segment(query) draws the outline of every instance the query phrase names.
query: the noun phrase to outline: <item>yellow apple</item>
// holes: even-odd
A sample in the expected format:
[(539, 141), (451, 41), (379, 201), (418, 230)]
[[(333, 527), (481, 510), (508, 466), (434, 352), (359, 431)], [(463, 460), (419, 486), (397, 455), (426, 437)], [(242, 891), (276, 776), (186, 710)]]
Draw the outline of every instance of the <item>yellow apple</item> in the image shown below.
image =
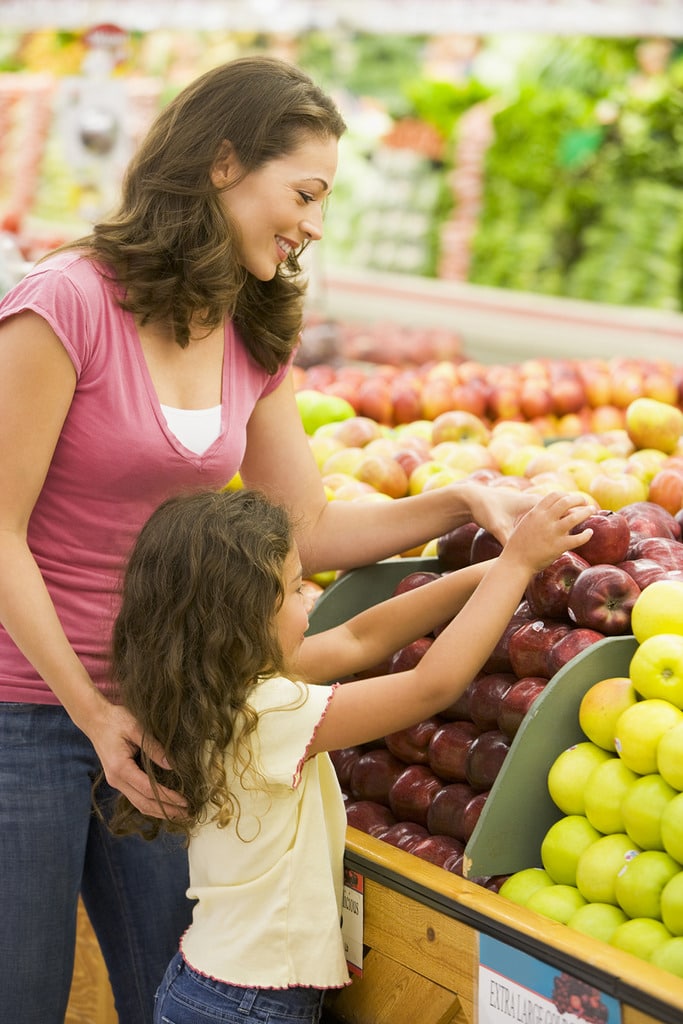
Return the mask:
[(550, 826), (541, 843), (541, 859), (543, 867), (556, 884), (576, 886), (576, 870), (579, 856), (589, 846), (601, 837), (601, 833), (591, 825), (587, 818), (580, 814), (571, 814), (561, 818)]
[(452, 409), (443, 412), (434, 419), (432, 426), (432, 446), (444, 441), (475, 441), (485, 445), (488, 441), (490, 436), (490, 429), (483, 419), (466, 410)]
[(566, 923), (572, 929), (605, 942), (609, 942), (617, 926), (627, 920), (627, 916), (620, 907), (610, 904), (593, 902), (578, 908)]
[(355, 410), (349, 402), (339, 397), (325, 394), (314, 389), (303, 389), (296, 392), (295, 398), (304, 428), (308, 435), (312, 435), (323, 423), (338, 422), (355, 416)]
[(650, 963), (678, 977), (683, 978), (683, 936), (677, 935), (660, 944), (650, 955)]
[(623, 710), (636, 703), (638, 697), (629, 676), (616, 676), (600, 680), (587, 690), (579, 705), (579, 724), (590, 741), (609, 752), (615, 752), (614, 739), (616, 722)]
[(635, 399), (627, 406), (625, 417), (625, 426), (629, 437), (637, 448), (656, 448), (668, 454), (673, 452), (683, 432), (683, 412), (676, 406), (651, 398), (642, 396)]
[(625, 831), (636, 844), (644, 850), (664, 850), (661, 831), (661, 816), (668, 802), (676, 796), (677, 791), (665, 781), (658, 772), (651, 774), (637, 777), (625, 793), (620, 808)]
[[(631, 659), (629, 667), (629, 675), (637, 692), (644, 698), (655, 699), (671, 703), (683, 719), (683, 635), (679, 633), (666, 633), (662, 632), (648, 637), (639, 644)], [(672, 724), (676, 724), (675, 715), (669, 713)], [(649, 586), (657, 586), (655, 582)], [(645, 593), (649, 588), (640, 593)]]
[(615, 893), (618, 903), (630, 918), (648, 917), (661, 920), (661, 895), (666, 884), (681, 871), (680, 865), (666, 852), (659, 850), (645, 850), (631, 860), (619, 871), (615, 883)]
[(548, 792), (556, 806), (566, 815), (585, 815), (585, 788), (588, 778), (595, 767), (616, 754), (611, 755), (604, 749), (592, 742), (587, 741), (575, 744), (567, 748), (558, 755), (549, 769), (547, 781)]
[(683, 865), (683, 793), (678, 793), (673, 799), (668, 802), (662, 812), (660, 824), (664, 850), (680, 864)]
[(624, 833), (625, 829), (621, 809), (622, 802), (629, 788), (639, 776), (617, 757), (608, 759), (594, 768), (586, 781), (584, 794), (585, 814), (591, 824), (603, 834)]
[[(324, 476), (336, 473), (342, 473), (353, 475), (364, 455), (364, 448), (356, 446), (344, 446), (337, 442), (341, 446), (330, 451), (320, 466), (320, 472)], [(334, 438), (329, 437), (321, 439), (327, 442), (335, 442)]]
[(647, 484), (637, 476), (623, 472), (619, 474), (606, 473), (601, 471), (590, 480), (588, 486), (588, 492), (595, 500), (601, 508), (612, 511), (617, 511), (626, 505), (647, 500), (649, 490)]
[(662, 779), (677, 791), (683, 791), (683, 722), (666, 731), (658, 743), (656, 754), (657, 770)]
[(535, 867), (521, 869), (510, 875), (503, 883), (499, 890), (499, 894), (519, 905), (525, 906), (532, 894), (539, 888), (552, 886), (554, 884), (552, 879), (544, 869)]
[(665, 885), (661, 894), (661, 920), (673, 935), (683, 936), (683, 869), (679, 866), (679, 870)]
[(409, 495), (421, 494), (425, 484), (429, 477), (442, 472), (447, 468), (443, 462), (435, 459), (429, 459), (416, 467), (409, 476)]
[(551, 886), (537, 889), (528, 900), (526, 904), (527, 909), (532, 910), (546, 917), (566, 924), (576, 910), (588, 903), (576, 887), (566, 884), (556, 884)]
[(617, 874), (627, 862), (639, 854), (639, 850), (625, 833), (615, 833), (602, 837), (582, 852), (577, 863), (576, 880), (577, 887), (587, 901), (618, 905), (615, 888)]
[(615, 747), (622, 763), (641, 775), (651, 774), (657, 771), (656, 751), (658, 743), (666, 731), (683, 721), (683, 712), (667, 700), (656, 698), (648, 698), (639, 701), (622, 712), (617, 721), (615, 728)]
[(660, 920), (644, 917), (630, 919), (617, 927), (614, 932), (610, 941), (610, 945), (627, 952), (645, 961), (649, 961), (653, 955), (656, 949), (672, 938), (671, 934)]
[(683, 634), (683, 581), (662, 579), (655, 581), (644, 588), (633, 606), (631, 614), (631, 630), (637, 641), (641, 643), (648, 638), (658, 634)]

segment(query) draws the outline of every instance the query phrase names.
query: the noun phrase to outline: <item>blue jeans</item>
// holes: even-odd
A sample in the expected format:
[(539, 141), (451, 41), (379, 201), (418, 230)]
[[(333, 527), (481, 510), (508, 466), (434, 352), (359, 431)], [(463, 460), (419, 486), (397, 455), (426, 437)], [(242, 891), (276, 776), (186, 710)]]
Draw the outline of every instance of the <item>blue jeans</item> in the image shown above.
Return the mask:
[(320, 1020), (324, 991), (312, 988), (266, 989), (238, 987), (211, 979), (193, 970), (178, 953), (171, 961), (157, 993), (154, 1017), (154, 1024), (244, 1024), (317, 1024)]
[[(107, 964), (120, 1024), (151, 1024), (155, 991), (190, 919), (192, 904), (184, 895), (188, 884), (186, 851), (175, 836), (148, 842), (136, 836), (116, 838), (92, 811), (91, 786), (101, 768), (89, 739), (78, 730), (61, 707), (0, 702), (0, 1012), (3, 1020), (26, 1024), (63, 1024), (73, 971), (77, 902), (80, 891)], [(104, 783), (97, 789), (98, 803), (112, 802), (116, 794)]]

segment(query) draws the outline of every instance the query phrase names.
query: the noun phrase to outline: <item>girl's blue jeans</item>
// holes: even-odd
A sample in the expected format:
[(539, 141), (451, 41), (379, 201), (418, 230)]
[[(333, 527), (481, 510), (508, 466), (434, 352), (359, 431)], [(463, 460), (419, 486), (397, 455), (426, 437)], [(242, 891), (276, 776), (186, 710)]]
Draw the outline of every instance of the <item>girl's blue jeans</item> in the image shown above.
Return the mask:
[(311, 988), (265, 989), (236, 987), (207, 977), (195, 971), (184, 962), (182, 955), (178, 952), (169, 965), (156, 997), (154, 1024), (267, 1024), (319, 1024), (325, 991)]
[[(92, 810), (91, 787), (101, 768), (91, 743), (59, 706), (0, 703), (0, 999), (2, 1020), (25, 1024), (63, 1024), (71, 984), (74, 956), (77, 903), (80, 892), (107, 964), (121, 1024), (151, 1024), (155, 993), (190, 919), (192, 903), (185, 896), (188, 881), (186, 852), (179, 840), (164, 836), (150, 843), (136, 836), (115, 838)], [(104, 782), (97, 790), (98, 803), (111, 802), (115, 794)]]

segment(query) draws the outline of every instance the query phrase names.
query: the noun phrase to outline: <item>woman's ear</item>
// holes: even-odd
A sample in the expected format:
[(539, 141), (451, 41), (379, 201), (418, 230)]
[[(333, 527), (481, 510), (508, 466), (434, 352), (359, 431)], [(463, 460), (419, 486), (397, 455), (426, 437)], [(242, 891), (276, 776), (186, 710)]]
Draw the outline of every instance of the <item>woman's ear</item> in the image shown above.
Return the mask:
[(232, 145), (228, 140), (223, 140), (218, 154), (211, 169), (210, 177), (213, 184), (216, 188), (220, 189), (224, 188), (233, 183), (238, 179), (240, 172), (240, 165)]

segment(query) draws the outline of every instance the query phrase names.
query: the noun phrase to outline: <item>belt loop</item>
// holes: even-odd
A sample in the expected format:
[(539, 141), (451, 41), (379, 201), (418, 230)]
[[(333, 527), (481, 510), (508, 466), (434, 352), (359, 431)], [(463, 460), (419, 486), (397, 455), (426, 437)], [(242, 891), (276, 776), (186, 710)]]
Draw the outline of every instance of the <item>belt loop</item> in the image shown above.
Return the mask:
[(239, 1012), (242, 1012), (246, 1014), (250, 1013), (259, 993), (257, 988), (246, 989), (237, 1008)]

